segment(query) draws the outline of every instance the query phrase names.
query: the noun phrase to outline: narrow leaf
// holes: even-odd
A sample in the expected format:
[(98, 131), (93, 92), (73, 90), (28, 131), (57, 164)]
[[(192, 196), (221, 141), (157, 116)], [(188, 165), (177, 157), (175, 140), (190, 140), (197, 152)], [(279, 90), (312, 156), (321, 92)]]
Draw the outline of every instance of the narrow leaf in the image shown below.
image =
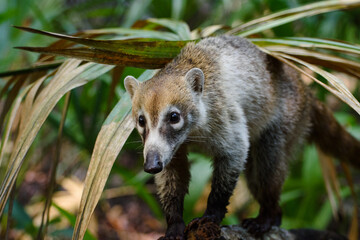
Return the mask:
[(344, 162), (341, 162), (341, 165), (344, 171), (347, 182), (350, 188), (352, 197), (354, 202), (353, 207), (353, 215), (351, 224), (350, 229), (348, 234), (349, 240), (355, 240), (359, 239), (359, 225), (358, 218), (359, 214), (358, 205), (358, 198), (355, 189), (354, 182), (351, 175), (350, 169), (348, 164)]
[[(291, 56), (284, 54), (280, 54), (273, 52), (268, 51), (262, 48), (262, 52), (263, 51), (271, 55), (290, 66), (304, 74), (312, 79), (331, 92), (351, 107), (360, 114), (360, 103), (356, 99), (346, 87), (342, 81), (330, 73), (325, 71), (314, 65), (305, 62), (301, 60)], [(326, 79), (330, 82), (332, 86), (329, 86), (323, 83), (319, 80), (309, 74), (294, 64), (293, 62), (301, 65), (320, 75)]]
[[(318, 83), (319, 83), (334, 94), (360, 114), (360, 103), (356, 99), (346, 87), (344, 83), (338, 78), (332, 74), (316, 66), (291, 56), (284, 54), (279, 54), (271, 52), (267, 52), (280, 60), (289, 64), (289, 62), (288, 61), (284, 61), (284, 59), (288, 59), (297, 63), (303, 66), (320, 75), (330, 82), (333, 87), (333, 88), (328, 86), (317, 79), (309, 75), (308, 75)], [(290, 64), (290, 66), (294, 66), (292, 65)]]
[(176, 56), (176, 53), (170, 57), (166, 58), (159, 58), (157, 59), (149, 57), (145, 57), (137, 55), (132, 55), (105, 50), (85, 48), (56, 49), (49, 48), (23, 47), (17, 47), (21, 49), (34, 52), (42, 53), (59, 56), (63, 56), (73, 58), (104, 64), (129, 66), (141, 68), (151, 69), (155, 69), (162, 68)]
[[(85, 187), (82, 195), (79, 212), (77, 219), (73, 237), (72, 239), (82, 239), (89, 223), (92, 214), (100, 197), (114, 162), (124, 144), (134, 127), (134, 123), (130, 116), (131, 106), (130, 96), (126, 93), (121, 99), (106, 119), (98, 135), (85, 181)], [(155, 71), (145, 71), (138, 80), (143, 81), (153, 75)]]
[(191, 35), (189, 27), (187, 24), (181, 21), (176, 21), (169, 19), (161, 19), (151, 18), (146, 20), (149, 22), (155, 23), (157, 24), (165, 27), (171, 30), (179, 36), (181, 40), (189, 40), (191, 39)]
[(130, 27), (134, 22), (142, 17), (146, 9), (150, 5), (152, 1), (150, 0), (134, 0), (129, 3), (131, 3), (126, 12), (126, 15), (124, 16), (125, 22), (124, 21), (124, 26)]
[(82, 85), (111, 69), (113, 67), (89, 63), (78, 66), (82, 62), (78, 60), (68, 60), (63, 64), (49, 83), (37, 96), (27, 116), (21, 116), (26, 118), (28, 120), (19, 131), (18, 137), (10, 157), (8, 168), (6, 172), (4, 180), (1, 185), (0, 192), (0, 214), (1, 216), (9, 195), (10, 190), (14, 184), (23, 162), (24, 157), (32, 143), (45, 120), (60, 98), (67, 92), (74, 88)]
[(23, 98), (27, 95), (30, 90), (42, 84), (46, 77), (44, 77), (39, 79), (35, 82), (27, 86), (16, 98), (13, 102), (13, 103), (7, 115), (7, 117), (5, 121), (5, 127), (0, 146), (0, 167), (4, 161), (4, 151), (9, 139), (11, 129), (15, 126), (14, 125), (15, 118), (21, 105)]
[(121, 78), (120, 78), (124, 70), (124, 67), (122, 66), (117, 66), (113, 69), (112, 74), (112, 80), (110, 86), (107, 102), (107, 106), (106, 115), (109, 114), (113, 105), (113, 101), (115, 96), (116, 87), (120, 81)]
[(50, 173), (49, 178), (50, 176), (50, 180), (48, 183), (47, 188), (46, 186), (47, 192), (44, 207), (41, 219), (41, 223), (39, 228), (38, 233), (37, 239), (42, 240), (46, 235), (50, 217), (50, 210), (55, 184), (56, 186), (56, 174), (58, 165), (60, 161), (61, 150), (62, 144), (62, 140), (63, 130), (69, 105), (70, 99), (70, 93), (72, 92), (67, 92), (65, 96), (65, 101), (58, 133), (55, 153), (54, 160), (51, 164)]
[(128, 36), (130, 38), (142, 38), (159, 39), (171, 41), (180, 40), (178, 35), (175, 34), (170, 32), (140, 29), (126, 28), (107, 28), (103, 29), (86, 30), (85, 33), (92, 34), (115, 34)]
[[(52, 207), (53, 205), (59, 212), (63, 217), (64, 215), (66, 219), (70, 222), (71, 226), (75, 226), (76, 219), (74, 215), (71, 213), (62, 208), (58, 205), (54, 203), (52, 203)], [(85, 239), (88, 240), (94, 240), (98, 239), (89, 231), (86, 231), (84, 240)]]
[(199, 39), (213, 35), (220, 34), (230, 29), (230, 27), (225, 25), (212, 25), (202, 29), (198, 28), (193, 30), (191, 33), (191, 39)]
[(332, 40), (327, 40), (315, 38), (297, 38), (293, 37), (291, 38), (270, 39), (262, 38), (252, 38), (248, 39), (258, 46), (265, 47), (270, 45), (293, 46), (304, 48), (308, 48), (312, 49), (316, 48), (333, 50), (344, 53), (349, 53), (360, 54), (360, 47), (356, 45), (343, 42), (340, 42)]
[(8, 71), (0, 73), (0, 78), (3, 77), (5, 77), (17, 75), (31, 73), (39, 71), (50, 70), (48, 69), (53, 69), (60, 66), (61, 64), (61, 62), (57, 62), (55, 63), (51, 63), (38, 66), (27, 68), (20, 69), (11, 71)]
[(340, 205), (341, 203), (340, 191), (340, 187), (332, 157), (331, 157), (326, 154), (318, 147), (317, 146), (317, 150), (321, 167), (323, 174), (324, 181), (332, 211), (334, 217), (338, 222), (338, 211), (339, 207), (338, 206), (338, 201)]
[[(133, 189), (135, 189), (137, 195), (144, 200), (144, 201), (150, 208), (157, 218), (163, 217), (162, 216), (162, 211), (156, 198), (150, 193), (146, 187), (146, 180), (147, 180), (152, 176), (145, 173), (142, 169), (139, 175), (137, 176), (128, 169), (124, 168), (120, 166), (112, 167), (112, 171), (114, 171), (120, 175), (123, 179), (126, 185), (130, 186)], [(139, 176), (146, 176), (141, 178)]]
[(316, 51), (312, 51), (304, 49), (293, 47), (284, 46), (278, 45), (272, 45), (268, 46), (262, 46), (272, 52), (281, 52), (295, 57), (309, 63), (325, 67), (342, 72), (352, 75), (356, 77), (360, 77), (360, 62), (356, 62), (345, 58), (332, 55), (323, 53)]
[(187, 1), (185, 0), (172, 0), (171, 17), (173, 19), (181, 19), (184, 14), (186, 3), (187, 5)]
[(241, 36), (248, 36), (252, 34), (258, 33), (268, 29), (276, 27), (299, 19), (323, 13), (344, 9), (348, 9), (355, 8), (360, 6), (360, 0), (344, 0), (340, 1), (336, 0), (331, 0), (329, 1), (322, 1), (309, 4), (288, 10), (281, 11), (249, 22), (236, 27), (228, 32), (228, 34), (237, 34)]
[(26, 76), (19, 76), (15, 77), (12, 77), (7, 83), (4, 87), (0, 94), (0, 97), (6, 94), (5, 102), (3, 103), (2, 108), (0, 114), (0, 132), (2, 132), (2, 130), (4, 119), (7, 113), (11, 107), (14, 101), (18, 95), (25, 82), (27, 78)]
[[(188, 41), (169, 41), (149, 39), (145, 39), (141, 38), (139, 39), (117, 40), (97, 40), (89, 38), (83, 38), (77, 37), (61, 34), (49, 32), (25, 27), (15, 27), (17, 28), (34, 33), (71, 41), (80, 44), (90, 47), (103, 50), (107, 50), (127, 54), (148, 56), (153, 57), (157, 57), (176, 56), (181, 48), (185, 46)], [(25, 50), (27, 49), (21, 48), (19, 48)]]

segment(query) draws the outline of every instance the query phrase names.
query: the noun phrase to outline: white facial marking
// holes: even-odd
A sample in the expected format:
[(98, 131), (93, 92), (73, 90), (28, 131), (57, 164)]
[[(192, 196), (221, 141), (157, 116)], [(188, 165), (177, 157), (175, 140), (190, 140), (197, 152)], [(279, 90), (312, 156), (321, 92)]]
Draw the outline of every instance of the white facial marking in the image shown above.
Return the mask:
[(150, 149), (152, 150), (156, 149), (160, 154), (160, 159), (164, 164), (165, 165), (164, 161), (167, 161), (167, 159), (171, 153), (171, 149), (169, 145), (164, 140), (160, 135), (158, 129), (152, 129), (149, 131), (149, 135), (147, 137), (144, 148), (144, 159), (146, 159), (146, 155)]
[(144, 149), (143, 154), (144, 152), (144, 161), (146, 160), (146, 156), (148, 152), (150, 149), (155, 150), (159, 152), (161, 157), (160, 158), (161, 162), (163, 162), (163, 166), (164, 166), (170, 161), (169, 156), (172, 154), (170, 146), (160, 134), (160, 129), (163, 123), (163, 120), (165, 116), (162, 112), (160, 115), (158, 121), (157, 126), (153, 127), (150, 121), (150, 116), (145, 112), (144, 114), (147, 119), (149, 119), (147, 126), (149, 128), (148, 135), (145, 142)]
[(180, 130), (183, 126), (184, 124), (184, 120), (182, 116), (181, 115), (180, 111), (177, 107), (173, 106), (166, 112), (170, 113), (174, 112), (178, 113), (180, 118), (179, 122), (175, 123), (176, 124), (171, 124), (172, 128), (176, 130)]
[[(157, 151), (160, 155), (160, 159), (165, 167), (171, 160), (175, 150), (176, 152), (175, 146), (171, 146), (171, 144), (167, 142), (166, 138), (160, 134), (160, 129), (165, 125), (170, 124), (171, 127), (176, 130), (180, 130), (184, 125), (184, 120), (179, 109), (173, 106), (166, 108), (160, 112), (157, 124), (157, 126), (153, 127), (150, 121), (150, 118), (147, 112), (141, 110), (141, 112), (145, 117), (147, 122), (146, 126), (148, 129), (148, 135), (146, 136), (146, 140), (144, 146), (144, 160), (146, 160), (146, 156), (149, 151), (153, 150)], [(180, 118), (179, 122), (173, 123), (169, 122), (169, 115), (173, 112), (178, 113)], [(145, 129), (138, 128), (139, 132)]]
[(182, 117), (180, 117), (180, 121), (178, 123), (174, 124), (172, 124), (172, 126), (175, 130), (179, 130), (183, 127), (184, 123), (184, 121)]

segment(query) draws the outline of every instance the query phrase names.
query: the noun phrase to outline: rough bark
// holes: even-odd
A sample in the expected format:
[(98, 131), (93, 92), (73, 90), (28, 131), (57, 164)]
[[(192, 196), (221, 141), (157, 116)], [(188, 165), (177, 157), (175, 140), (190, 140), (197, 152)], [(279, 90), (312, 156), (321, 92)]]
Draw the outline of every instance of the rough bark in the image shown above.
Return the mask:
[(186, 239), (191, 240), (257, 240), (331, 240), (346, 240), (347, 238), (341, 235), (332, 232), (309, 229), (301, 229), (287, 230), (280, 228), (276, 227), (272, 227), (271, 231), (266, 234), (261, 238), (255, 238), (248, 233), (245, 229), (237, 225), (227, 226), (222, 226), (220, 227), (213, 223), (207, 223), (197, 226), (190, 226), (192, 227), (185, 230)]

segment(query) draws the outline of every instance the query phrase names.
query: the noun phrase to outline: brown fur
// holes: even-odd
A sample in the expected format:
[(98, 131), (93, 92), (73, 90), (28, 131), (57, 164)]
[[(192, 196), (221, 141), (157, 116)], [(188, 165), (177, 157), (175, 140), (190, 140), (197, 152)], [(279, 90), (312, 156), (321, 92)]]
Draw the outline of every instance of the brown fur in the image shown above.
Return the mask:
[[(125, 81), (125, 85), (132, 97), (134, 118), (137, 122), (140, 113), (148, 117), (146, 126), (140, 128), (137, 123), (138, 130), (143, 132), (145, 162), (156, 163), (160, 162), (165, 164), (163, 169), (155, 167), (156, 179), (160, 199), (167, 218), (168, 228), (164, 239), (183, 239), (184, 223), (182, 219), (183, 201), (188, 189), (190, 175), (186, 152), (187, 143), (192, 142), (206, 149), (209, 154), (213, 155), (213, 170), (212, 188), (203, 217), (191, 223), (195, 226), (197, 222), (209, 221), (219, 224), (225, 215), (229, 200), (241, 171), (245, 172), (250, 191), (261, 206), (259, 216), (254, 219), (244, 220), (243, 225), (252, 233), (259, 235), (269, 230), (272, 225), (281, 225), (281, 209), (278, 203), (283, 183), (287, 174), (288, 163), (297, 148), (309, 137), (325, 151), (360, 168), (360, 162), (357, 157), (360, 153), (360, 143), (343, 129), (336, 121), (329, 110), (315, 99), (294, 70), (262, 52), (245, 39), (237, 37), (222, 36), (215, 38), (209, 38), (201, 41), (197, 44), (189, 43), (176, 58), (151, 79), (143, 83), (138, 83), (134, 80)], [(169, 108), (175, 108), (181, 116), (184, 124), (176, 130), (169, 121)], [(152, 134), (151, 141), (145, 137)], [(146, 151), (153, 153), (146, 156)]]
[(337, 122), (332, 113), (325, 105), (318, 101), (313, 101), (312, 108), (312, 113), (311, 115), (313, 126), (311, 134), (311, 139), (320, 147), (322, 151), (339, 159), (343, 161), (346, 161), (358, 168), (360, 168), (360, 142), (358, 141), (351, 135)]

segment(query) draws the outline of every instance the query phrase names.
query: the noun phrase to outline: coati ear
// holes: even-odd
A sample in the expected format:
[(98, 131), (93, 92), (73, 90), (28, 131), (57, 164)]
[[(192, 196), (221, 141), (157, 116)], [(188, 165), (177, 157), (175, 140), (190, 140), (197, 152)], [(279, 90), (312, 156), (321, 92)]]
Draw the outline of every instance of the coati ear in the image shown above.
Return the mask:
[(198, 68), (193, 68), (187, 72), (185, 76), (186, 81), (189, 83), (193, 91), (198, 94), (201, 94), (203, 90), (204, 84), (204, 75), (202, 70)]
[(138, 80), (132, 76), (127, 76), (124, 80), (124, 85), (126, 90), (130, 95), (132, 99), (134, 95), (134, 94), (136, 90), (139, 86), (139, 84), (140, 84)]

